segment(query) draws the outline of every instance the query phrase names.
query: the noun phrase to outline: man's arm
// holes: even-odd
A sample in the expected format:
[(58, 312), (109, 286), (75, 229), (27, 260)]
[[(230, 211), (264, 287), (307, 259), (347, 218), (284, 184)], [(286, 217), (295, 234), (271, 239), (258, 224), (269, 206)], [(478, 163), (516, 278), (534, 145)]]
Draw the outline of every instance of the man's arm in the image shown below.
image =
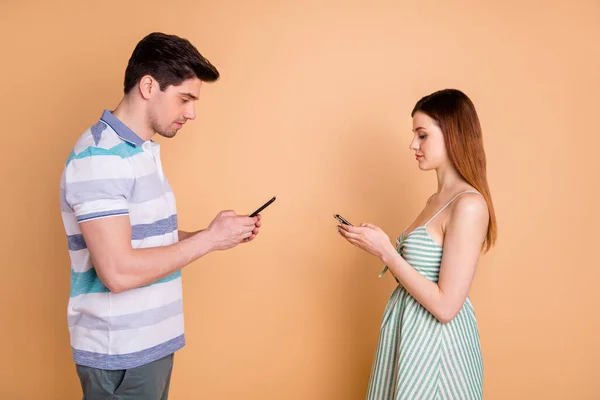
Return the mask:
[(150, 284), (179, 270), (188, 264), (211, 251), (211, 243), (207, 240), (206, 235), (195, 237), (190, 235), (187, 239), (173, 245), (141, 249), (133, 249), (131, 245), (131, 228), (129, 216), (117, 216), (108, 218), (97, 219), (81, 223), (80, 227), (90, 254), (93, 264), (100, 279), (111, 292), (118, 293), (133, 288)]
[(150, 284), (175, 272), (211, 251), (226, 249), (254, 239), (260, 226), (259, 217), (254, 218), (239, 216), (233, 211), (220, 212), (205, 231), (197, 233), (184, 232), (181, 241), (172, 245), (134, 250), (131, 244), (132, 229), (130, 223), (128, 202), (133, 189), (135, 178), (133, 167), (118, 154), (107, 150), (87, 153), (70, 161), (65, 168), (64, 178), (61, 182), (61, 188), (64, 192), (65, 207), (70, 207), (73, 211), (90, 254), (92, 263), (102, 283), (110, 290), (117, 293), (126, 290)]
[(204, 230), (194, 231), (196, 232), (191, 232), (179, 230), (178, 233), (178, 240), (181, 241), (182, 241), (194, 235), (203, 231)]
[(80, 223), (80, 228), (91, 256), (92, 262), (101, 281), (111, 292), (118, 293), (134, 288), (148, 285), (177, 271), (211, 251), (224, 250), (254, 239), (258, 233), (259, 219), (236, 215), (232, 210), (220, 213), (211, 223), (209, 228), (190, 235), (183, 240), (172, 245), (140, 249), (133, 249), (131, 245), (131, 228), (129, 216), (116, 216), (92, 220)]

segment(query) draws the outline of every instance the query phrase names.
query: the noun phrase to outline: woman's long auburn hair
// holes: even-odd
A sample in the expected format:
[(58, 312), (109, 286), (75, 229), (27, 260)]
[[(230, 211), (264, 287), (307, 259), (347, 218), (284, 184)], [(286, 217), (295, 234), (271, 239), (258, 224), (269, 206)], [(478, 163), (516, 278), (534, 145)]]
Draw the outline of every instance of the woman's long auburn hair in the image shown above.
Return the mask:
[(486, 157), (483, 144), (481, 125), (473, 103), (463, 92), (455, 89), (444, 89), (424, 97), (417, 102), (411, 113), (412, 118), (416, 112), (422, 112), (434, 120), (443, 133), (446, 147), (450, 159), (460, 175), (472, 186), (484, 196), (489, 214), (489, 221), (487, 233), (483, 246), (485, 253), (495, 244), (497, 236), (497, 223), (490, 191), (487, 180), (486, 163)]

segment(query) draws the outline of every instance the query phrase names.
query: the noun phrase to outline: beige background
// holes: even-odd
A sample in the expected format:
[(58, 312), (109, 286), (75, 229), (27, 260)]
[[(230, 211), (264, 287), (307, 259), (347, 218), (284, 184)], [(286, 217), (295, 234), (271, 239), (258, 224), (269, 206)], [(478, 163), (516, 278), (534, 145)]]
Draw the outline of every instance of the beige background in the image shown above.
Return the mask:
[(174, 140), (161, 140), (165, 169), (177, 194), (182, 229), (204, 228), (221, 208), (250, 212), (275, 194), (279, 199), (264, 212), (264, 227), (257, 241), (228, 252), (211, 254), (183, 270), (188, 347), (177, 354), (171, 399), (304, 399), (364, 399), (383, 309), (395, 283), (390, 276), (378, 280), (380, 262), (341, 241), (331, 214), (337, 211), (352, 221), (378, 223), (393, 239), (413, 218), (436, 187), (434, 174), (419, 171), (408, 147), (411, 137), (410, 109), (421, 96), (445, 87), (461, 88), (472, 98), (481, 116), (488, 159), (490, 183), (499, 221), (499, 245), (482, 258), (471, 294), (478, 315), (485, 366), (485, 399), (598, 399), (599, 358), (598, 229), (600, 46), (600, 3), (594, 1), (482, 2), (344, 1), (175, 1), (33, 2), (4, 0), (0, 7), (1, 61), (0, 125), (3, 129), (0, 168), (2, 175), (1, 342), (0, 397), (4, 399), (78, 399), (80, 391), (70, 353), (66, 317), (70, 266), (59, 210), (59, 181), (63, 164), (77, 137), (120, 98), (125, 65), (137, 40), (155, 29), (187, 37), (221, 70), (222, 80), (203, 89), (196, 121), (187, 125)]

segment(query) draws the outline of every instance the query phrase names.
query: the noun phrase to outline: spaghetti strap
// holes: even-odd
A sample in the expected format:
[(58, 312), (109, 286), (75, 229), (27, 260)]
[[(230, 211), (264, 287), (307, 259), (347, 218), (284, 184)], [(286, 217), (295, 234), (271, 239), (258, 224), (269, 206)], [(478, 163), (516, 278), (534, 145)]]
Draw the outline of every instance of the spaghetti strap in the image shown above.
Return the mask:
[(467, 191), (461, 192), (456, 195), (449, 201), (438, 211), (424, 224), (422, 225), (425, 227), (435, 218), (458, 197), (463, 194), (469, 193), (473, 193), (481, 195), (479, 192), (471, 190)]

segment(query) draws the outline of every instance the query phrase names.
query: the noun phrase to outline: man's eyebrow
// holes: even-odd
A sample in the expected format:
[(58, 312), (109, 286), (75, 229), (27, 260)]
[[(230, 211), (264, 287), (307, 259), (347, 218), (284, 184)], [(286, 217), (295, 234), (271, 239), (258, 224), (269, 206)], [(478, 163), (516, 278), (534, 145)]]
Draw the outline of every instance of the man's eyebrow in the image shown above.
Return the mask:
[(196, 96), (195, 96), (188, 92), (180, 92), (181, 95), (187, 96), (195, 100), (196, 100), (200, 99)]

